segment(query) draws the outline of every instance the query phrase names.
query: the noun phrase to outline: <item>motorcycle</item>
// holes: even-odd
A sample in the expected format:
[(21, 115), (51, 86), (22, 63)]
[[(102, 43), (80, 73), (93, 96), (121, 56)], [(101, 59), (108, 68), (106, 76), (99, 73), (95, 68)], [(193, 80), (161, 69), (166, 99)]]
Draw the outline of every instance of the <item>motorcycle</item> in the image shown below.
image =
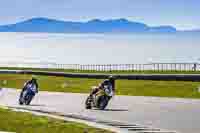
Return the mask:
[(85, 103), (85, 108), (88, 109), (97, 108), (101, 110), (104, 110), (108, 104), (110, 100), (114, 95), (114, 91), (113, 90), (108, 87), (110, 86), (104, 86), (103, 89), (99, 90), (96, 94), (92, 96), (88, 96)]
[(26, 105), (30, 105), (31, 102), (35, 95), (35, 92), (33, 91), (29, 88), (27, 89), (26, 90), (21, 92), (21, 94), (19, 98), (19, 104), (21, 105), (25, 104)]

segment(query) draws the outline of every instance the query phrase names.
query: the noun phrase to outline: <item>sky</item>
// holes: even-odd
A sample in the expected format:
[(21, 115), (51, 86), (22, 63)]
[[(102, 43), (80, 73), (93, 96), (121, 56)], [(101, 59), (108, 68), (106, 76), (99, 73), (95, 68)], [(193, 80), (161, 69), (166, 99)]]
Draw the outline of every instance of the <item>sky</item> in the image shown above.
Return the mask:
[(170, 25), (175, 26), (178, 30), (200, 29), (200, 0), (0, 0), (0, 25), (9, 24), (35, 17), (45, 17), (62, 20), (71, 21), (86, 21), (92, 19), (112, 19), (125, 18), (134, 21), (142, 22), (150, 26), (166, 25)]

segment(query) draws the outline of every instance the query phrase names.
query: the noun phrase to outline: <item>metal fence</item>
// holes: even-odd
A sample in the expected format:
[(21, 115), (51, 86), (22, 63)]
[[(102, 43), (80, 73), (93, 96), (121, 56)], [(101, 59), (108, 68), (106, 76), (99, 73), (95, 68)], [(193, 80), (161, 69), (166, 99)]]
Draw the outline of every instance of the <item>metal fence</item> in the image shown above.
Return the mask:
[(61, 69), (65, 69), (80, 70), (101, 71), (143, 71), (147, 70), (156, 71), (199, 71), (200, 69), (200, 64), (196, 63), (157, 63), (139, 64), (87, 64), (82, 65), (80, 64), (65, 64), (49, 63), (44, 63), (38, 62), (40, 63), (26, 62), (6, 62), (2, 63), (1, 61), (0, 66), (1, 67), (8, 67), (27, 68), (36, 68)]

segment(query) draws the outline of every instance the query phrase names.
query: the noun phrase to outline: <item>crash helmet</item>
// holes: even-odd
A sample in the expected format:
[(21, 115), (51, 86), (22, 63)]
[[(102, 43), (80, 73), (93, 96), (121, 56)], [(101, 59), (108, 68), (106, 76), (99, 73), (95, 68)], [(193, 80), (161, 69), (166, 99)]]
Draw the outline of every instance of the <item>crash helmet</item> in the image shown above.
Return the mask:
[(108, 80), (113, 81), (117, 78), (116, 77), (112, 75), (111, 74), (108, 78)]
[(37, 80), (36, 76), (32, 76), (31, 79), (32, 82), (37, 82)]

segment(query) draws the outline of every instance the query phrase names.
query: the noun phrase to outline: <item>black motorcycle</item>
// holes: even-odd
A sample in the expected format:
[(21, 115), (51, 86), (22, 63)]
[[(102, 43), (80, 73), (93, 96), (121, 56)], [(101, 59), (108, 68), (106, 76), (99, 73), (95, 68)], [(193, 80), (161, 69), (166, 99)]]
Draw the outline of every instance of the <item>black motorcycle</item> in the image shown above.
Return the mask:
[(101, 110), (104, 110), (108, 104), (110, 100), (114, 95), (114, 94), (113, 90), (108, 87), (109, 86), (104, 86), (104, 89), (98, 91), (95, 95), (91, 96), (88, 96), (85, 103), (85, 108), (88, 109), (97, 108)]

